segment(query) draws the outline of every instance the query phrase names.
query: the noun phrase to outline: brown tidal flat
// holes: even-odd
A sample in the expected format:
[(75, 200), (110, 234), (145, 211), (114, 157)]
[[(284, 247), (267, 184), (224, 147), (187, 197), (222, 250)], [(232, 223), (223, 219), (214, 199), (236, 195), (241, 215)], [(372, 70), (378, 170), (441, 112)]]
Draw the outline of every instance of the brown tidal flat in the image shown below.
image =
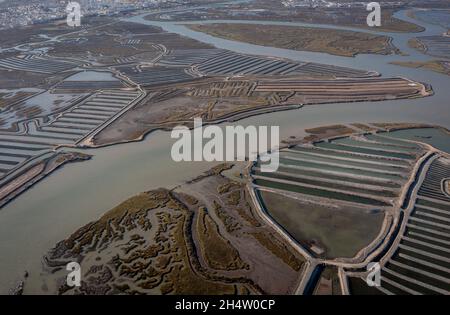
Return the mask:
[(340, 56), (354, 56), (358, 54), (387, 54), (400, 53), (398, 49), (393, 46), (391, 37), (372, 35), (367, 33), (329, 29), (288, 26), (284, 26), (256, 24), (238, 24), (225, 23), (221, 24), (209, 24), (185, 25), (191, 29), (211, 35), (231, 40), (245, 42), (258, 45), (269, 46), (286, 49), (327, 53)]
[(154, 130), (161, 129), (169, 130), (179, 124), (191, 127), (194, 117), (202, 117), (205, 123), (221, 122), (251, 116), (255, 114), (277, 110), (297, 108), (306, 105), (359, 101), (377, 101), (391, 99), (416, 98), (431, 95), (431, 90), (427, 85), (400, 78), (337, 79), (322, 79), (294, 76), (282, 80), (277, 77), (267, 76), (263, 78), (245, 77), (228, 80), (221, 78), (212, 78), (201, 81), (178, 84), (174, 84), (164, 89), (160, 87), (147, 90), (147, 98), (96, 135), (93, 141), (95, 145), (104, 145), (118, 142), (135, 140)]
[(409, 46), (416, 49), (425, 54), (438, 58), (442, 58), (449, 59), (450, 57), (450, 38), (445, 33), (441, 35), (429, 36), (422, 36), (415, 38), (410, 39), (408, 42)]
[[(105, 214), (98, 220), (86, 225), (58, 244), (45, 257), (46, 271), (54, 276), (45, 276), (44, 283), (47, 288), (56, 288), (56, 292), (48, 293), (71, 294), (251, 294), (258, 293), (281, 294), (292, 293), (299, 282), (304, 258), (294, 252), (287, 243), (268, 227), (263, 225), (250, 202), (245, 186), (222, 175), (221, 171), (230, 167), (219, 167), (172, 191), (161, 189), (143, 193), (131, 198)], [(60, 268), (70, 261), (78, 261), (83, 269), (82, 286), (75, 290), (64, 285), (65, 271)]]
[(414, 62), (392, 62), (392, 64), (401, 66), (406, 67), (418, 69), (420, 68), (430, 70), (439, 73), (445, 74), (450, 76), (450, 63), (449, 61), (441, 60), (431, 60), (433, 61), (419, 62), (420, 61)]
[[(36, 73), (25, 71), (14, 70), (0, 69), (0, 83), (2, 89), (9, 89), (28, 88), (32, 87), (37, 88), (41, 88), (45, 89), (50, 87), (61, 80), (66, 76), (70, 75), (70, 73), (58, 74), (51, 75), (40, 73)], [(4, 101), (6, 106), (10, 104), (12, 100)]]
[(11, 93), (0, 93), (0, 108), (6, 107), (11, 105), (12, 104), (20, 102), (34, 95), (36, 93), (28, 92), (18, 92), (11, 96)]

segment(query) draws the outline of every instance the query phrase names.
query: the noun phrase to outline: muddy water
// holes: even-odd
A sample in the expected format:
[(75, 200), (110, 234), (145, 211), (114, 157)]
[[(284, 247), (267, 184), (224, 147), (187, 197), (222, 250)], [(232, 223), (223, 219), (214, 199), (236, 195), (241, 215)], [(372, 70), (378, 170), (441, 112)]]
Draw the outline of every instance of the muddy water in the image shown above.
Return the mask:
[[(158, 132), (149, 135), (144, 142), (119, 145), (101, 149), (83, 151), (95, 155), (91, 161), (69, 165), (56, 172), (43, 181), (36, 185), (0, 211), (0, 293), (5, 293), (28, 270), (31, 275), (24, 292), (40, 292), (40, 282), (36, 280), (42, 255), (57, 242), (81, 226), (97, 218), (103, 213), (127, 198), (139, 192), (159, 187), (170, 187), (195, 176), (209, 168), (212, 164), (202, 163), (176, 164), (170, 158), (171, 143), (170, 134), (166, 132)], [(387, 63), (394, 60), (425, 60), (429, 58), (407, 48), (405, 44), (411, 34), (393, 34), (394, 42), (398, 47), (411, 54), (410, 57), (361, 55), (355, 58), (338, 57), (325, 54), (309, 53), (270, 48), (223, 40), (199, 33), (193, 32), (182, 26), (167, 22), (163, 28), (214, 44), (218, 47), (225, 48), (239, 52), (286, 57), (296, 60), (304, 60), (379, 71), (386, 75), (400, 75), (432, 84), (436, 92), (435, 96), (426, 99), (382, 102), (351, 103), (310, 106), (300, 110), (275, 113), (257, 116), (236, 123), (243, 125), (280, 125), (282, 138), (292, 135), (302, 136), (304, 128), (334, 123), (404, 121), (434, 123), (449, 127), (450, 123), (448, 77), (424, 71), (391, 66)], [(431, 25), (426, 34), (434, 34), (442, 32), (438, 26)], [(141, 20), (139, 22), (150, 24), (160, 23)]]

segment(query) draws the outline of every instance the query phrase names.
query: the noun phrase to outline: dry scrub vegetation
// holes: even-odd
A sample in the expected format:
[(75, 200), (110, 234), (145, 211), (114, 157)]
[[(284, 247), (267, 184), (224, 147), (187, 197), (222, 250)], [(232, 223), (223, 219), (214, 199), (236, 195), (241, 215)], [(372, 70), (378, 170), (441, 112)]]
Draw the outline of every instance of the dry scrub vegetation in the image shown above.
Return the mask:
[(354, 56), (358, 54), (388, 54), (400, 52), (391, 43), (391, 38), (386, 36), (379, 36), (361, 32), (348, 31), (329, 29), (288, 26), (265, 25), (259, 24), (205, 24), (201, 25), (188, 25), (191, 29), (219, 37), (232, 40), (246, 42), (258, 45), (269, 46), (280, 48), (304, 51), (322, 52), (342, 56)]

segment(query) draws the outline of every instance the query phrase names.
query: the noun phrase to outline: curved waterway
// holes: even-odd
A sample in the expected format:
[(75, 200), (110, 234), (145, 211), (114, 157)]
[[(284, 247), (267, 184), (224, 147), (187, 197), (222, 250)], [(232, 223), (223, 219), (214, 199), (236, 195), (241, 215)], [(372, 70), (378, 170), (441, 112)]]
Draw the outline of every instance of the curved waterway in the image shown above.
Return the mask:
[[(78, 228), (97, 218), (103, 213), (129, 197), (141, 192), (160, 187), (172, 187), (189, 179), (210, 168), (213, 164), (200, 162), (194, 163), (174, 163), (170, 157), (172, 141), (168, 132), (156, 132), (147, 136), (144, 141), (91, 150), (81, 150), (95, 156), (91, 161), (66, 165), (42, 181), (0, 210), (0, 293), (5, 293), (23, 276), (25, 269), (31, 275), (25, 287), (25, 293), (42, 292), (41, 282), (36, 280), (41, 267), (42, 256), (46, 251)], [(145, 21), (141, 15), (126, 20), (162, 27), (168, 31), (191, 37), (216, 46), (238, 52), (289, 58), (294, 60), (316, 62), (377, 71), (387, 76), (402, 76), (431, 84), (437, 94), (425, 99), (378, 102), (349, 103), (309, 106), (299, 110), (273, 113), (252, 117), (235, 123), (242, 125), (279, 125), (282, 137), (303, 135), (303, 129), (327, 124), (361, 122), (419, 122), (437, 124), (450, 128), (450, 113), (448, 106), (450, 97), (449, 80), (447, 76), (426, 71), (389, 65), (390, 61), (427, 60), (431, 58), (407, 47), (407, 40), (419, 34), (387, 34), (394, 38), (394, 44), (410, 56), (359, 55), (355, 58), (333, 56), (326, 54), (295, 51), (260, 46), (225, 40), (192, 31), (178, 23)], [(427, 30), (419, 35), (433, 35), (442, 33), (443, 29), (436, 25), (431, 25), (420, 22)], [(310, 25), (301, 23), (257, 22), (305, 26)], [(398, 16), (406, 20), (411, 20), (401, 11)], [(322, 25), (311, 25), (317, 27), (337, 27)]]

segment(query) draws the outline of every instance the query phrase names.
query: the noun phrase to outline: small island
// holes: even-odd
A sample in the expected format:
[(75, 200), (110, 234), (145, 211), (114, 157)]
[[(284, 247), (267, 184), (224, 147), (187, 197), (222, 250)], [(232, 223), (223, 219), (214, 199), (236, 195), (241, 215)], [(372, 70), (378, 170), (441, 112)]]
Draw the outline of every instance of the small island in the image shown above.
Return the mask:
[(385, 36), (373, 35), (368, 33), (331, 29), (275, 25), (228, 23), (216, 23), (212, 24), (188, 24), (186, 26), (193, 30), (206, 33), (210, 35), (232, 40), (245, 42), (258, 45), (302, 51), (322, 52), (340, 56), (352, 57), (358, 54), (400, 54), (400, 52), (392, 43), (392, 38)]

